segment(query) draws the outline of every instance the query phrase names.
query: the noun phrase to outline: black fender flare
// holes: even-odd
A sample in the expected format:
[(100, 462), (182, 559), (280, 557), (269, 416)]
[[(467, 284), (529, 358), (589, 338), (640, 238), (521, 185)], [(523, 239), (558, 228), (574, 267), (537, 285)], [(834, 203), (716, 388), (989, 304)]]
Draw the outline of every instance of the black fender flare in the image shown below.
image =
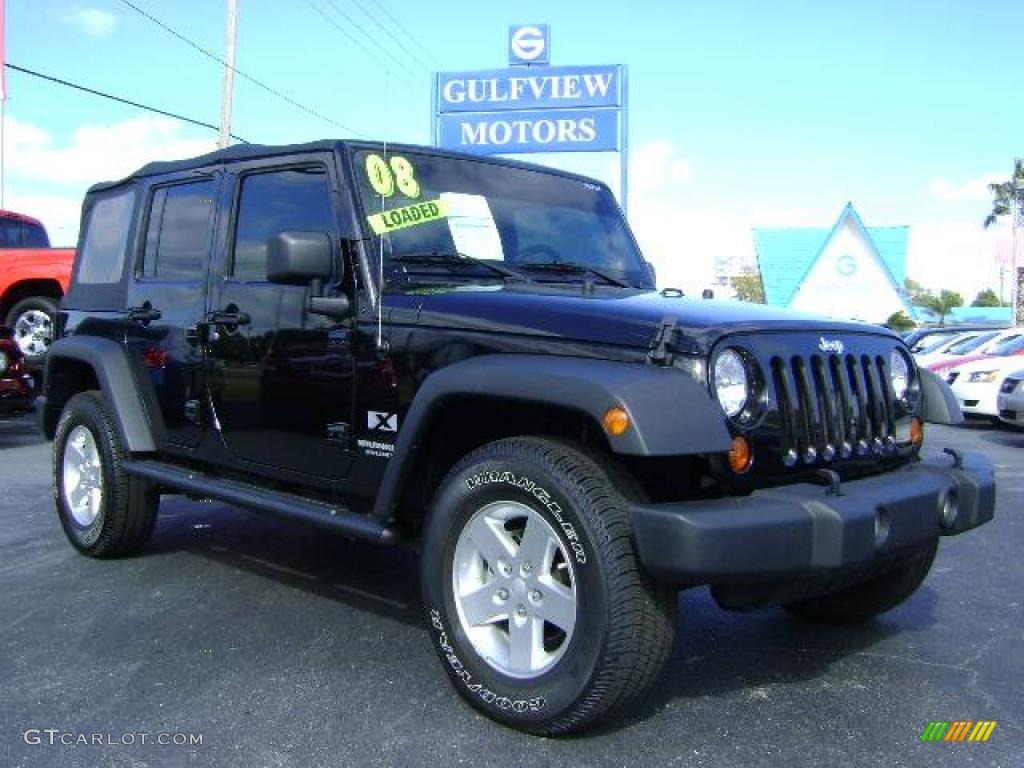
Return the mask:
[(964, 419), (961, 409), (955, 395), (948, 384), (942, 378), (932, 371), (922, 367), (919, 370), (923, 401), (923, 420), (928, 423), (954, 425), (962, 423)]
[(599, 425), (608, 409), (621, 406), (630, 416), (630, 428), (621, 436), (607, 436), (613, 453), (636, 456), (687, 455), (726, 451), (732, 446), (722, 409), (714, 402), (706, 388), (684, 371), (674, 368), (593, 359), (521, 354), (488, 354), (462, 360), (433, 372), (418, 389), (399, 432), (394, 451), (383, 476), (373, 514), (384, 519), (391, 518), (434, 412), (448, 399), (465, 396), (483, 396), (566, 407), (585, 413)]
[(50, 404), (51, 373), (59, 366), (61, 360), (72, 360), (87, 364), (95, 374), (100, 389), (128, 450), (132, 452), (151, 452), (156, 450), (163, 433), (163, 421), (150, 382), (140, 375), (139, 365), (133, 362), (125, 346), (109, 338), (82, 335), (64, 337), (54, 342), (47, 353), (46, 368), (39, 417), (44, 427), (51, 421), (55, 424), (60, 413), (54, 413), (56, 406)]

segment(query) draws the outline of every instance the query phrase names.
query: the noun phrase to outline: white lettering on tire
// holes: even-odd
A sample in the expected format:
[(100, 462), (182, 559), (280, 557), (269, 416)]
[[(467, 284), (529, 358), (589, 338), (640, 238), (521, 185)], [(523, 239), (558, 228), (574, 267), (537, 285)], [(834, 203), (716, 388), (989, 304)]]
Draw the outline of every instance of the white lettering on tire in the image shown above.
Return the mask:
[(525, 475), (517, 477), (512, 471), (487, 471), (465, 478), (467, 486), (471, 491), (485, 484), (503, 483), (525, 491), (533, 496), (554, 518), (561, 528), (574, 555), (575, 560), (581, 564), (586, 563), (586, 553), (581, 541), (573, 525), (565, 520), (562, 508), (558, 503), (551, 498), (550, 492)]

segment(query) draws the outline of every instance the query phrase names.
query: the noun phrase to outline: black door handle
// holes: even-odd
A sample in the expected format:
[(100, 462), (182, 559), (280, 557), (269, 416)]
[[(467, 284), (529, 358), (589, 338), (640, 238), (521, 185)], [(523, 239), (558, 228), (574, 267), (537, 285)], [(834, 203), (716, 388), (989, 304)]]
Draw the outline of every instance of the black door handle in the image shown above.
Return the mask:
[(237, 311), (218, 310), (208, 313), (206, 320), (208, 324), (215, 325), (236, 326), (249, 324), (251, 320), (250, 316), (246, 313)]
[(162, 311), (147, 305), (142, 305), (144, 306), (128, 308), (126, 313), (128, 318), (133, 321), (147, 323), (161, 319), (162, 315)]

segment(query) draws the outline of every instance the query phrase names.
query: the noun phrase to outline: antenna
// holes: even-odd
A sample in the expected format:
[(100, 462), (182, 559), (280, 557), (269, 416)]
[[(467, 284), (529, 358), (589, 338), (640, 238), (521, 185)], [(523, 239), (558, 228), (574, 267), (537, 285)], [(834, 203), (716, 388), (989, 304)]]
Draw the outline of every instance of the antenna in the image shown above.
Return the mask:
[[(383, 234), (378, 234), (378, 241), (379, 245), (378, 260), (377, 312), (377, 347), (378, 357), (384, 350), (382, 331), (383, 295), (384, 289), (384, 272), (383, 268), (384, 248)], [(385, 70), (385, 106), (389, 109), (389, 86), (390, 74), (389, 70)], [(383, 153), (385, 162), (387, 162), (387, 142), (386, 137), (383, 141)], [(380, 209), (382, 216), (384, 212), (384, 196), (380, 194)]]

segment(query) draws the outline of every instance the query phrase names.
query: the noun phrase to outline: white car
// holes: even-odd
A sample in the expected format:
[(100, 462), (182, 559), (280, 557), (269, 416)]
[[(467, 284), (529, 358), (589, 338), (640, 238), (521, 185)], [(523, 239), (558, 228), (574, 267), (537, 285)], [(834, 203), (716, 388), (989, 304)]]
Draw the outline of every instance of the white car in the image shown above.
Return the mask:
[(986, 416), (996, 420), (999, 413), (997, 397), (1004, 378), (1009, 374), (1019, 370), (1024, 363), (1020, 353), (1001, 357), (993, 356), (964, 363), (949, 370), (946, 375), (946, 379), (965, 415)]
[(1006, 376), (1001, 384), (997, 398), (998, 414), (1002, 422), (1014, 426), (1024, 428), (1024, 369), (1018, 369)]
[(995, 353), (995, 349), (1003, 344), (1024, 336), (1024, 328), (1010, 328), (1001, 330), (981, 331), (966, 333), (935, 349), (915, 357), (919, 364), (934, 368), (938, 364), (956, 363), (957, 358)]

